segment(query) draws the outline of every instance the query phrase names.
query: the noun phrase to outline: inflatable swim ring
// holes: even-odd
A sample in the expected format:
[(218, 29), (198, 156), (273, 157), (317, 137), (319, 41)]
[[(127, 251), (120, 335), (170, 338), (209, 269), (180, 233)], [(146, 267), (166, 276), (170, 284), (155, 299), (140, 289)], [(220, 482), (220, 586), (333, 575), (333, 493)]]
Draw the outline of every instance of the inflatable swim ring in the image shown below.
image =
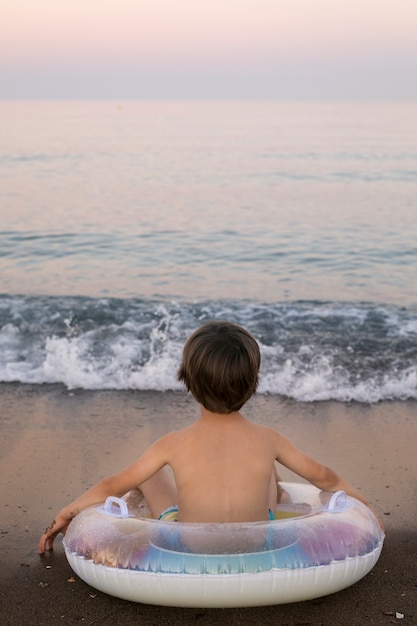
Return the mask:
[(70, 565), (80, 578), (98, 590), (127, 600), (151, 604), (186, 607), (241, 607), (288, 603), (310, 599), (336, 592), (357, 582), (373, 568), (381, 552), (384, 536), (374, 515), (368, 507), (341, 492), (333, 494), (322, 492), (310, 485), (295, 483), (281, 483), (291, 498), (290, 504), (278, 505), (275, 520), (249, 523), (212, 523), (202, 524), (156, 520), (139, 513), (129, 502), (129, 497), (107, 499), (105, 505), (86, 508), (71, 522), (64, 539), (64, 548)]

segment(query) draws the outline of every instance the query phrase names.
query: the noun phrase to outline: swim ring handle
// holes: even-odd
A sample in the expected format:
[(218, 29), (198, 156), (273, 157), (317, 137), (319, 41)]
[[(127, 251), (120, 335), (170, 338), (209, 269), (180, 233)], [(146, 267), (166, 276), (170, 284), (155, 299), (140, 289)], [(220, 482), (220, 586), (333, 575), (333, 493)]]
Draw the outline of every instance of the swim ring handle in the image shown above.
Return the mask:
[(108, 496), (103, 506), (103, 512), (110, 515), (117, 517), (125, 518), (129, 517), (128, 507), (125, 501), (121, 498), (114, 496)]
[(340, 512), (346, 510), (347, 504), (346, 493), (342, 490), (340, 490), (334, 493), (333, 493), (328, 503), (327, 508), (328, 511), (333, 513)]

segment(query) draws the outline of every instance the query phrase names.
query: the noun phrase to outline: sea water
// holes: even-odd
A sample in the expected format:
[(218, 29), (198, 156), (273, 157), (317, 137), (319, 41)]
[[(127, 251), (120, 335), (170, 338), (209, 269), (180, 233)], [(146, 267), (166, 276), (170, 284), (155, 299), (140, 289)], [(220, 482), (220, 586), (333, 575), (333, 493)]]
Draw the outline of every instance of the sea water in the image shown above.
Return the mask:
[(195, 328), (209, 319), (226, 319), (244, 325), (257, 337), (263, 357), (259, 392), (288, 396), (303, 401), (327, 400), (372, 402), (417, 397), (417, 106), (411, 103), (155, 102), (6, 102), (0, 103), (0, 382), (62, 383), (71, 389), (179, 389), (176, 374), (184, 341)]

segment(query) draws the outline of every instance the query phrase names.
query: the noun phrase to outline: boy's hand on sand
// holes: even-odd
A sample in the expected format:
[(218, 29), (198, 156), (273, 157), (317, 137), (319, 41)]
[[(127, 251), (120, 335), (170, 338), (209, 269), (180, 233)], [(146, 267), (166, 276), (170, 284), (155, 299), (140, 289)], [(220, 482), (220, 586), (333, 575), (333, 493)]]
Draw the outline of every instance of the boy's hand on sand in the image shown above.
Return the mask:
[(66, 531), (71, 520), (59, 516), (53, 520), (49, 526), (46, 529), (44, 533), (41, 537), (39, 545), (39, 554), (43, 554), (46, 549), (52, 550), (54, 541), (56, 537), (59, 533), (65, 534)]

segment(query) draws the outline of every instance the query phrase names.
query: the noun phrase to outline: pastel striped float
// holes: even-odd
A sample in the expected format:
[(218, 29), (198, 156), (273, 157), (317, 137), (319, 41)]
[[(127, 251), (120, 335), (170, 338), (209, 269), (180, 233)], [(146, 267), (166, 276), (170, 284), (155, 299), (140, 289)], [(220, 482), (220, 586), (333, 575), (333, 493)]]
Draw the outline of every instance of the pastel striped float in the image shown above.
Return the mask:
[(64, 539), (65, 552), (72, 569), (87, 583), (98, 590), (131, 601), (169, 606), (192, 607), (237, 607), (279, 604), (311, 599), (336, 592), (353, 584), (365, 576), (375, 565), (381, 552), (384, 536), (375, 517), (368, 507), (341, 492), (331, 494), (322, 492), (310, 485), (295, 483), (281, 483), (291, 500), (290, 504), (278, 505), (275, 520), (249, 523), (214, 523), (202, 524), (159, 521), (141, 514), (128, 504), (129, 498), (109, 498), (104, 505), (83, 510), (71, 523)]

